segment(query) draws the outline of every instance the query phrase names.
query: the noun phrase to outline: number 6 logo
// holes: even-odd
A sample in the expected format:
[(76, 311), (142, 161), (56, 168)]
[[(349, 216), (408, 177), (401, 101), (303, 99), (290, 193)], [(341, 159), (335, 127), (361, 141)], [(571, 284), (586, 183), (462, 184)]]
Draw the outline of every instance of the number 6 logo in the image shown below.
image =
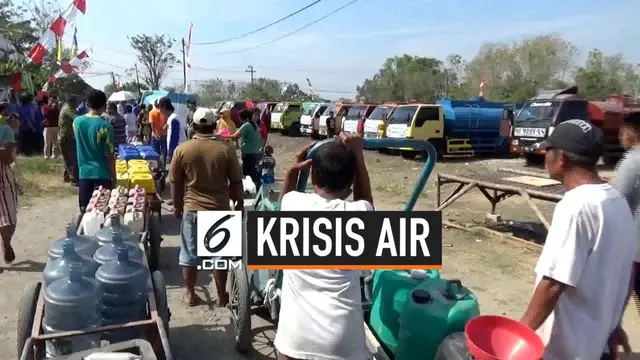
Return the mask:
[[(226, 215), (217, 221), (209, 228), (204, 237), (204, 245), (207, 251), (214, 254), (220, 252), (229, 242), (231, 235), (229, 229), (225, 228), (221, 228), (219, 227), (235, 215)], [(214, 237), (220, 233), (224, 234), (224, 238), (215, 246), (211, 246), (211, 242)]]

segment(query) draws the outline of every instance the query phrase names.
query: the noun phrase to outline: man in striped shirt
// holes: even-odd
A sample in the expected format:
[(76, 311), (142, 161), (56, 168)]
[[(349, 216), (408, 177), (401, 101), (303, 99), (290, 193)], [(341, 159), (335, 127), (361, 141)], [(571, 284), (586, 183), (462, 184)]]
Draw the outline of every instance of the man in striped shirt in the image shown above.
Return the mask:
[(102, 117), (113, 126), (114, 132), (114, 139), (115, 145), (123, 144), (127, 143), (126, 126), (126, 122), (124, 118), (119, 114), (116, 103), (110, 102), (107, 106), (107, 110), (105, 115)]
[[(620, 132), (620, 142), (624, 149), (627, 150), (622, 160), (618, 164), (614, 184), (617, 189), (626, 199), (630, 206), (631, 210), (638, 225), (640, 225), (640, 125), (640, 112), (633, 112), (624, 117), (624, 124)], [(634, 291), (637, 297), (640, 297), (640, 246), (635, 257), (634, 269), (635, 269)], [(640, 239), (638, 241), (640, 245)]]

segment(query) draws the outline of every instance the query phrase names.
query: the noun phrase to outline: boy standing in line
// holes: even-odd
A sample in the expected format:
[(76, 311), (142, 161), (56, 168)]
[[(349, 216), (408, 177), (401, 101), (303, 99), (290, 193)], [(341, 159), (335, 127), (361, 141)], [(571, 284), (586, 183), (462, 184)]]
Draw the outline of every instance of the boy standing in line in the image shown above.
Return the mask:
[(107, 98), (103, 91), (95, 90), (89, 94), (87, 101), (89, 112), (85, 115), (74, 118), (73, 127), (76, 143), (79, 174), (78, 186), (79, 190), (79, 205), (81, 213), (84, 213), (94, 191), (98, 186), (111, 189), (116, 177), (115, 164), (114, 133), (113, 126), (100, 116), (106, 109)]

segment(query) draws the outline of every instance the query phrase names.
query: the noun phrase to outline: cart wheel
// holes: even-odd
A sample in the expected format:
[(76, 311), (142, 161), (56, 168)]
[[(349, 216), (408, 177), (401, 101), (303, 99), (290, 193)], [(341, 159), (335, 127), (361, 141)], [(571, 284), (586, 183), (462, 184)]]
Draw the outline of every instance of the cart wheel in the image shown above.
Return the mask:
[(149, 215), (148, 221), (149, 221), (147, 233), (148, 248), (147, 259), (149, 265), (150, 271), (154, 272), (158, 269), (159, 265), (160, 249), (162, 240), (159, 227), (158, 219)]
[[(18, 316), (17, 333), (17, 353), (19, 357), (22, 355), (23, 347), (27, 340), (31, 335), (39, 295), (41, 287), (41, 282), (36, 282), (38, 283), (28, 284), (22, 291)], [(24, 358), (33, 359), (33, 348), (29, 349), (30, 353)]]
[(229, 304), (232, 315), (233, 322), (236, 338), (236, 349), (241, 353), (245, 354), (249, 352), (251, 343), (251, 337), (250, 333), (251, 329), (250, 296), (248, 279), (246, 271), (244, 268), (234, 268), (229, 272), (231, 284), (230, 294), (230, 300)]
[(154, 287), (154, 294), (156, 299), (157, 313), (162, 320), (168, 337), (170, 327), (169, 323), (171, 315), (168, 305), (168, 301), (167, 297), (166, 286), (162, 272), (158, 271), (154, 271), (152, 274), (152, 279)]

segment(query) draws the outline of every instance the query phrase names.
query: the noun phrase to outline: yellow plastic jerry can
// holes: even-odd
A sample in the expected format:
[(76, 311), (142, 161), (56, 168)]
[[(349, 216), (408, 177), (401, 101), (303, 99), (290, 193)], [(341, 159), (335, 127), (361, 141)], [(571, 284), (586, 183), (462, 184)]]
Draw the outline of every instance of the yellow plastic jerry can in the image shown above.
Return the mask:
[(137, 185), (145, 190), (146, 193), (155, 193), (156, 189), (155, 188), (155, 182), (153, 176), (149, 173), (130, 173), (129, 175), (130, 185), (131, 189)]
[(130, 188), (130, 180), (129, 175), (126, 171), (124, 172), (118, 172), (117, 175), (117, 185), (125, 188), (128, 189)]

